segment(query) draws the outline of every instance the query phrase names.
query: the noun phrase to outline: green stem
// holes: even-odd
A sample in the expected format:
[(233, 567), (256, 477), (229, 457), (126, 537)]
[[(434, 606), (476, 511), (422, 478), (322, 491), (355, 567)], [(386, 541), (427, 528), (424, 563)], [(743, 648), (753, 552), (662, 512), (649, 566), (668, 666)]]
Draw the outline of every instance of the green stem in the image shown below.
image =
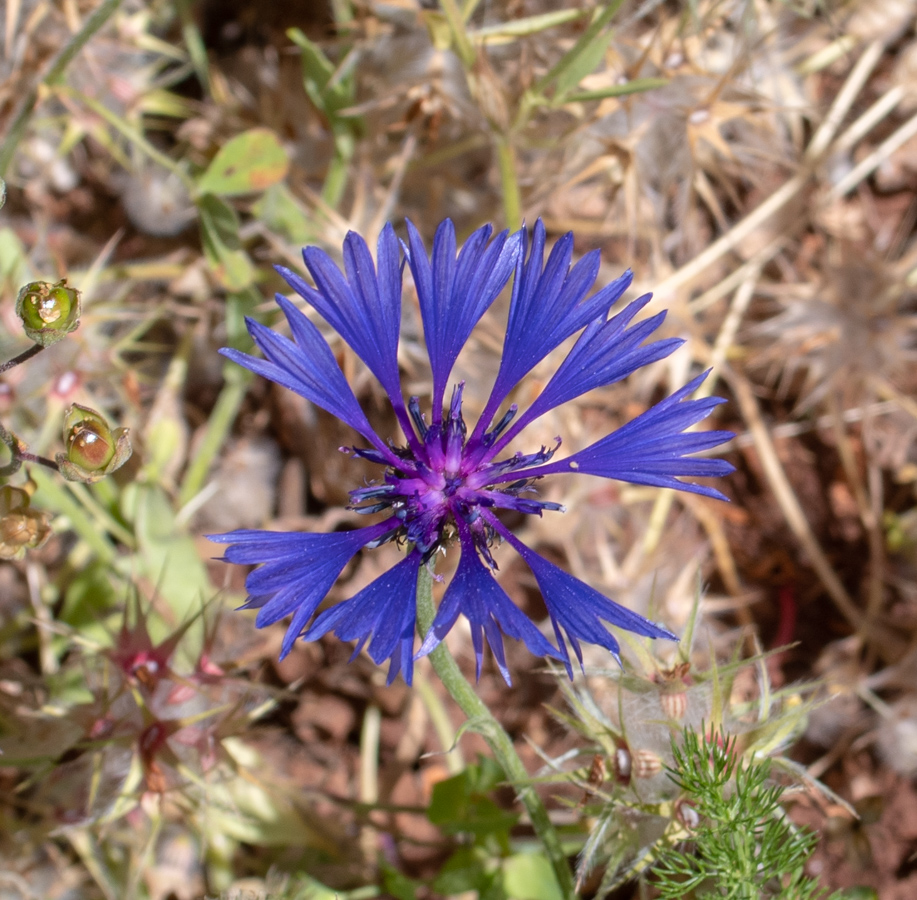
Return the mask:
[(37, 484), (42, 506), (67, 517), (70, 522), (70, 526), (106, 565), (113, 566), (117, 558), (117, 551), (106, 535), (106, 531), (102, 523), (98, 522), (77, 497), (72, 490), (73, 483), (65, 482), (42, 469), (32, 469), (30, 475)]
[(332, 209), (337, 209), (346, 188), (349, 172), (349, 163), (352, 156), (352, 142), (341, 141), (336, 147), (327, 171), (321, 194), (322, 200)]
[(522, 223), (521, 198), (516, 172), (516, 165), (514, 149), (511, 142), (511, 138), (505, 135), (497, 135), (496, 144), (502, 191), (506, 227), (513, 231), (518, 230)]
[(71, 830), (67, 836), (71, 844), (103, 895), (108, 900), (117, 900), (122, 895), (116, 878), (105, 861), (107, 855), (102, 849), (98, 836), (90, 829)]
[(197, 78), (206, 95), (210, 98), (212, 90), (207, 51), (200, 31), (195, 21), (193, 9), (192, 10), (193, 0), (178, 0), (176, 7), (181, 24), (182, 37)]
[(98, 500), (88, 485), (70, 482), (69, 488), (82, 504), (84, 508), (105, 532), (131, 550), (136, 550), (136, 540), (134, 534), (110, 514)]
[(415, 668), (413, 679), (413, 688), (419, 695), (425, 707), (438, 739), (445, 753), (446, 765), (451, 775), (459, 774), (464, 768), (464, 761), (456, 740), (456, 736), (447, 712), (439, 696), (428, 679), (419, 669)]
[(339, 28), (350, 25), (354, 19), (354, 12), (352, 3), (348, 0), (331, 0), (332, 13), (335, 25)]
[(455, 0), (440, 0), (440, 5), (450, 27), (458, 56), (466, 70), (471, 69), (475, 62), (476, 52), (466, 29), (464, 17)]
[[(449, 693), (487, 743), (527, 811), (532, 825), (539, 838), (554, 872), (562, 897), (574, 898), (576, 893), (572, 875), (558, 835), (540, 798), (533, 785), (529, 783), (529, 776), (508, 735), (462, 674), (457, 664), (444, 643), (440, 643), (430, 654), (432, 666)], [(427, 566), (421, 566), (417, 586), (417, 619), (421, 635), (426, 635), (436, 614), (432, 595), (432, 575)]]
[(7, 478), (12, 476), (18, 471), (22, 464), (21, 455), (22, 450), (16, 437), (12, 434), (0, 423), (0, 442), (6, 445), (10, 452), (10, 462), (0, 468), (0, 478)]
[(105, 0), (86, 20), (83, 26), (61, 50), (51, 60), (45, 73), (22, 98), (15, 112), (12, 123), (0, 145), (0, 178), (5, 174), (24, 132), (28, 121), (37, 103), (39, 85), (49, 84), (61, 76), (71, 61), (94, 34), (100, 29), (119, 6), (122, 0)]
[(201, 490), (211, 466), (230, 431), (249, 385), (250, 379), (245, 373), (237, 372), (233, 369), (227, 369), (227, 380), (219, 395), (213, 411), (210, 416), (204, 438), (186, 472), (179, 493), (179, 502), (183, 506), (190, 502)]

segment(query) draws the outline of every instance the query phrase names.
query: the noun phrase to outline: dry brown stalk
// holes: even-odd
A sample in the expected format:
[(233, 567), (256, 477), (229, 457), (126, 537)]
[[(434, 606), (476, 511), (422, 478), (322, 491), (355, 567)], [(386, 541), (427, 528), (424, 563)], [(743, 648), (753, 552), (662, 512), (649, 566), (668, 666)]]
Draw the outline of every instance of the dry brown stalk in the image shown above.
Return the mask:
[(724, 373), (732, 389), (751, 434), (768, 482), (789, 526), (805, 552), (820, 581), (837, 608), (852, 627), (878, 644), (880, 654), (885, 660), (897, 658), (903, 649), (900, 638), (889, 630), (869, 621), (859, 609), (835, 572), (810, 525), (782, 465), (750, 384), (744, 376), (727, 366)]

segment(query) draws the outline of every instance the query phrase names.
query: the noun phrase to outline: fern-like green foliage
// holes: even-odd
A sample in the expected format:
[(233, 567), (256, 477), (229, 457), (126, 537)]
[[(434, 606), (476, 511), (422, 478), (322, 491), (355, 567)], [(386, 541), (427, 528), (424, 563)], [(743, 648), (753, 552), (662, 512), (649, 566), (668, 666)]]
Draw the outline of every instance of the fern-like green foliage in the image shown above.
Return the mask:
[(813, 900), (824, 895), (826, 891), (804, 873), (804, 865), (816, 843), (815, 835), (795, 828), (779, 806), (783, 787), (769, 782), (770, 762), (764, 758), (743, 759), (737, 751), (736, 740), (715, 732), (710, 737), (685, 728), (680, 745), (673, 740), (674, 766), (668, 771), (697, 815), (691, 841), (663, 850), (652, 870), (661, 898), (728, 898), (732, 900), (759, 900), (764, 897), (785, 900)]

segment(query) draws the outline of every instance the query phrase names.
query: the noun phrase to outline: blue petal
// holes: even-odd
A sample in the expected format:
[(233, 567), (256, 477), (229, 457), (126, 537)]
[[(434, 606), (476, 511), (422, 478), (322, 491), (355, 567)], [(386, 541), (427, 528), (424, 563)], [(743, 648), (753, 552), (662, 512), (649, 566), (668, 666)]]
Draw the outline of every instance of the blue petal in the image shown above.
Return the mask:
[(625, 378), (638, 369), (668, 356), (685, 341), (677, 338), (664, 339), (644, 345), (644, 341), (660, 326), (665, 317), (663, 312), (629, 327), (631, 320), (651, 300), (651, 295), (645, 295), (630, 303), (616, 316), (606, 321), (597, 320), (588, 325), (547, 385), (531, 406), (520, 416), (503, 436), (493, 451), (497, 452), (530, 423), (552, 409), (598, 387), (607, 386)]
[(333, 630), (341, 640), (360, 642), (354, 655), (368, 642), (368, 654), (378, 664), (391, 657), (388, 683), (392, 682), (399, 672), (403, 670), (405, 683), (412, 684), (413, 662), (413, 647), (416, 613), (416, 590), (421, 554), (415, 549), (404, 559), (350, 599), (340, 603), (320, 614), (304, 636), (304, 640), (313, 641)]
[(352, 427), (380, 450), (387, 450), (383, 441), (375, 434), (338, 365), (331, 350), (315, 325), (286, 298), (278, 294), (276, 300), (284, 312), (290, 325), (294, 340), (293, 342), (252, 319), (246, 319), (249, 332), (266, 358), (262, 360), (229, 348), (219, 351), (225, 356), (240, 365), (299, 394)]
[(365, 240), (354, 232), (348, 233), (344, 243), (344, 261), (346, 278), (328, 255), (316, 247), (303, 249), (303, 258), (316, 284), (316, 290), (298, 275), (282, 267), (277, 269), (292, 288), (312, 305), (366, 364), (382, 385), (396, 406), (402, 405), (397, 354), (401, 314), (401, 276), (399, 244), (391, 225), (387, 224), (379, 236), (377, 247), (378, 274)]
[(427, 655), (445, 638), (460, 614), (464, 614), (470, 623), (476, 662), (476, 678), (480, 679), (483, 651), (483, 637), (486, 636), (502, 676), (509, 686), (511, 681), (504, 653), (502, 634), (524, 641), (531, 654), (559, 659), (563, 658), (528, 618), (518, 609), (481, 561), (471, 541), (463, 539), (461, 555), (457, 570), (447, 589), (431, 628), (416, 657)]
[(581, 666), (583, 662), (580, 640), (601, 646), (609, 650), (620, 663), (618, 642), (607, 628), (605, 622), (645, 637), (677, 640), (676, 636), (662, 626), (610, 600), (588, 585), (551, 563), (519, 541), (501, 525), (499, 530), (521, 555), (534, 574), (549, 612), (563, 660), (569, 676), (573, 677), (572, 665), (565, 639), (569, 641)]
[(502, 358), (492, 395), (482, 416), (479, 431), (487, 426), (502, 402), (519, 381), (553, 350), (569, 337), (596, 319), (604, 319), (612, 305), (619, 300), (632, 281), (632, 273), (628, 271), (587, 300), (583, 299), (594, 283), (599, 269), (599, 252), (594, 251), (586, 255), (571, 269), (573, 235), (569, 232), (554, 245), (547, 263), (543, 266), (545, 230), (541, 219), (535, 223), (531, 253), (524, 264), (520, 253), (511, 302)]
[(257, 564), (261, 566), (246, 577), (246, 587), (249, 598), (244, 608), (259, 608), (255, 626), (260, 628), (274, 623), (292, 613), (293, 618), (284, 637), (280, 659), (285, 657), (349, 560), (363, 547), (371, 543), (391, 528), (391, 521), (348, 532), (322, 533), (291, 533), (256, 530), (241, 530), (207, 537), (215, 543), (230, 544), (223, 557), (225, 561), (238, 564)]
[(438, 228), (435, 236), (431, 264), (417, 229), (408, 221), (408, 237), (407, 255), (417, 291), (433, 378), (432, 414), (435, 422), (441, 421), (443, 400), (449, 376), (456, 360), (474, 327), (505, 286), (514, 269), (521, 245), (521, 237), (502, 232), (488, 244), (492, 226), (484, 226), (471, 234), (456, 259), (456, 239), (453, 223), (447, 218)]
[(705, 372), (661, 402), (599, 441), (565, 459), (520, 472), (509, 473), (497, 480), (507, 480), (511, 477), (534, 477), (565, 472), (590, 474), (632, 483), (687, 491), (718, 499), (728, 500), (723, 494), (715, 489), (681, 481), (678, 476), (709, 477), (727, 475), (735, 469), (730, 463), (720, 459), (684, 458), (689, 454), (708, 450), (730, 440), (734, 435), (729, 431), (683, 432), (704, 418), (718, 405), (726, 401), (716, 397), (688, 400), (683, 399), (697, 388), (710, 372)]

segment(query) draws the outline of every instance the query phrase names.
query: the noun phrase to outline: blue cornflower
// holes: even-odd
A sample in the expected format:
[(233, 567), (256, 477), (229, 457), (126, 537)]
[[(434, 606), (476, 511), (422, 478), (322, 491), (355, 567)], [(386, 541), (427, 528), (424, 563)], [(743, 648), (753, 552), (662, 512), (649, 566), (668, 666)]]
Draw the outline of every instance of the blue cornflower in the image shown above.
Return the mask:
[[(304, 397), (351, 426), (368, 445), (346, 451), (380, 466), (379, 480), (350, 492), (353, 510), (384, 514), (380, 521), (356, 530), (323, 534), (240, 530), (210, 538), (229, 545), (224, 557), (228, 562), (260, 566), (247, 577), (247, 608), (258, 608), (258, 628), (292, 615), (280, 656), (288, 655), (297, 637), (311, 642), (330, 632), (366, 648), (376, 664), (390, 658), (389, 683), (401, 671), (410, 684), (414, 659), (433, 650), (462, 613), (470, 623), (479, 677), (485, 637), (507, 682), (503, 634), (524, 642), (532, 654), (560, 659), (573, 677), (568, 642), (582, 665), (581, 640), (603, 646), (617, 657), (620, 647), (605, 622), (647, 637), (675, 638), (667, 629), (613, 602), (521, 543), (498, 518), (499, 509), (538, 515), (564, 507), (534, 497), (533, 482), (550, 474), (577, 472), (726, 499), (716, 489), (678, 480), (684, 476), (720, 476), (733, 470), (724, 460), (688, 457), (719, 445), (733, 435), (724, 431), (685, 431), (723, 402), (720, 398), (687, 399), (706, 377), (705, 373), (603, 439), (559, 461), (553, 458), (560, 444), (526, 454), (504, 452), (528, 424), (556, 407), (591, 390), (617, 382), (643, 366), (666, 357), (683, 342), (676, 338), (645, 342), (664, 320), (665, 312), (634, 323), (651, 296), (636, 299), (610, 319), (607, 314), (632, 282), (630, 271), (588, 298), (599, 269), (598, 252), (589, 253), (571, 268), (573, 235), (562, 236), (544, 262), (545, 228), (537, 221), (529, 248), (527, 232), (491, 234), (490, 225), (475, 231), (457, 254), (454, 227), (448, 219), (437, 228), (431, 257), (410, 221), (407, 244), (400, 244), (390, 224), (379, 236), (375, 266), (366, 242), (352, 231), (343, 242), (343, 273), (325, 252), (311, 246), (302, 253), (315, 287), (284, 267), (277, 270), (361, 358), (385, 390), (404, 435), (403, 445), (381, 439), (372, 428), (319, 329), (283, 295), (276, 296), (292, 332), (292, 341), (251, 319), (247, 326), (264, 359), (224, 348), (224, 356)], [(451, 371), (471, 331), (515, 274), (503, 351), (491, 396), (470, 434), (462, 414), (462, 383), (454, 385), (446, 402)], [(416, 288), (432, 373), (432, 402), (427, 420), (416, 397), (403, 400), (397, 358), (402, 302), (402, 249)], [(503, 539), (515, 548), (532, 571), (544, 598), (557, 642), (556, 648), (513, 603), (495, 578), (491, 547)], [(325, 610), (308, 624), (347, 563), (358, 551), (394, 540), (406, 546), (405, 558), (356, 595)], [(415, 656), (415, 597), (419, 572), (440, 548), (459, 545), (461, 556), (428, 635)], [(516, 385), (548, 354), (579, 331), (576, 343), (532, 405), (520, 414), (515, 404), (503, 407)]]

